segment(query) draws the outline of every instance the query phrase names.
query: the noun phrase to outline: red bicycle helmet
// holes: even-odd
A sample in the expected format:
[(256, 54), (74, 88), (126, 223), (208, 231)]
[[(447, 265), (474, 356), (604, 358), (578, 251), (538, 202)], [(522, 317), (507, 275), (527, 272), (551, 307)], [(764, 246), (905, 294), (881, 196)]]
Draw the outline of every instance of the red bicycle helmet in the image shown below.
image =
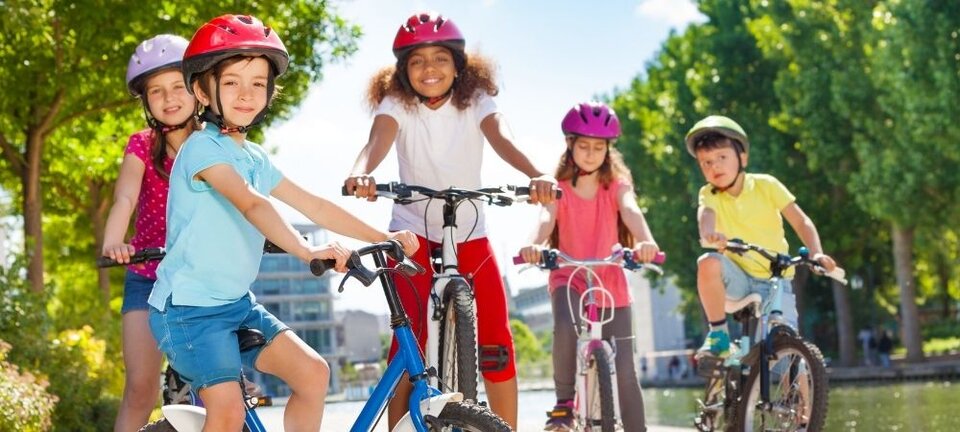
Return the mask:
[(200, 27), (191, 40), (184, 55), (182, 66), (185, 81), (192, 94), (192, 81), (196, 76), (209, 69), (222, 60), (237, 55), (262, 55), (271, 63), (275, 76), (281, 75), (286, 71), (289, 61), (287, 50), (276, 32), (256, 18), (248, 15), (238, 15), (228, 14), (217, 17)]
[(393, 52), (398, 60), (403, 58), (407, 52), (415, 48), (426, 45), (441, 45), (456, 51), (463, 52), (465, 48), (465, 40), (462, 34), (453, 21), (448, 19), (437, 13), (422, 12), (410, 16), (404, 25), (399, 28), (393, 44)]

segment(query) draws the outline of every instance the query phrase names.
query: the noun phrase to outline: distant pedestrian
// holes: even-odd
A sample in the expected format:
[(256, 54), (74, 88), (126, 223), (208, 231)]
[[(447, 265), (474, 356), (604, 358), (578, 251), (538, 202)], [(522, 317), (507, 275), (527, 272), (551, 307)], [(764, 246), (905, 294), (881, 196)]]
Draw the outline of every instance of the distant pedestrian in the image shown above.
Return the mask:
[(680, 368), (680, 360), (678, 356), (674, 355), (670, 360), (668, 366), (668, 374), (671, 380), (676, 380), (679, 378)]
[(864, 365), (869, 366), (873, 366), (873, 351), (876, 346), (876, 339), (875, 341), (873, 330), (868, 327), (864, 327), (858, 334), (857, 338), (862, 343)]
[(883, 330), (877, 346), (877, 350), (880, 362), (882, 367), (887, 368), (891, 367), (890, 356), (893, 346), (893, 341), (890, 335), (890, 330)]

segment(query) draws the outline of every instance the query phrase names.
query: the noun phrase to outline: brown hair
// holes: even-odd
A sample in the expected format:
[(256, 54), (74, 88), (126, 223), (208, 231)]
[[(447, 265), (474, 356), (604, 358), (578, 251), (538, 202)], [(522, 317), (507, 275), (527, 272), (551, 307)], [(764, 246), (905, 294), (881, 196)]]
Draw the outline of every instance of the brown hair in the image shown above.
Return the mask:
[[(499, 88), (495, 82), (494, 64), (490, 59), (478, 54), (465, 55), (455, 50), (451, 50), (456, 62), (458, 56), (462, 55), (464, 66), (458, 69), (458, 75), (455, 79), (452, 86), (453, 93), (451, 101), (456, 108), (463, 110), (470, 106), (480, 92), (484, 92), (491, 96), (496, 96), (499, 92)], [(411, 109), (420, 101), (419, 96), (413, 89), (404, 85), (397, 72), (406, 73), (404, 56), (394, 65), (384, 67), (372, 77), (368, 86), (367, 101), (371, 110), (375, 109), (386, 97), (391, 96), (399, 98), (407, 109)]]
[[(613, 145), (613, 141), (608, 141), (606, 158), (598, 170), (598, 180), (602, 188), (606, 191), (616, 179), (633, 187), (632, 175), (625, 163), (622, 155)], [(567, 149), (561, 157), (554, 176), (559, 181), (572, 180), (578, 173), (572, 157), (572, 147), (576, 140), (577, 136), (567, 136)], [(618, 211), (617, 222), (618, 241), (624, 248), (633, 248), (634, 239)], [(559, 245), (559, 235), (558, 226), (555, 225), (554, 229), (549, 238), (549, 246), (556, 249)]]
[(744, 152), (744, 145), (739, 141), (717, 132), (707, 132), (696, 138), (693, 144), (693, 149), (695, 153), (701, 150), (712, 150), (726, 148), (732, 148), (738, 153)]

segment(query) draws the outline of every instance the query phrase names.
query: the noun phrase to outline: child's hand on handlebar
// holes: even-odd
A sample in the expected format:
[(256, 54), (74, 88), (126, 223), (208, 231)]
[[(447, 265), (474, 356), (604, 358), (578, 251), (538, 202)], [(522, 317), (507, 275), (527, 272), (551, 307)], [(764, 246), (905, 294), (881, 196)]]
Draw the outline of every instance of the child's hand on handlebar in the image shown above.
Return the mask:
[(811, 259), (816, 262), (825, 269), (828, 273), (833, 271), (837, 266), (837, 265), (833, 258), (825, 254), (821, 253), (817, 253), (812, 256)]
[(660, 250), (657, 244), (651, 241), (643, 241), (638, 243), (637, 243), (633, 249), (633, 256), (637, 262), (645, 263), (649, 263), (653, 261)]
[(365, 198), (369, 201), (377, 201), (376, 188), (376, 182), (374, 176), (367, 174), (353, 174), (345, 180), (344, 185), (347, 193), (352, 194), (357, 198)]
[(532, 245), (524, 247), (520, 250), (519, 255), (523, 258), (526, 263), (533, 264), (537, 264), (541, 263), (543, 247), (536, 245)]
[(120, 264), (125, 264), (130, 262), (131, 256), (135, 253), (135, 249), (132, 245), (123, 243), (118, 243), (116, 244), (104, 245), (102, 251), (102, 256), (108, 257)]
[(549, 204), (555, 201), (558, 188), (558, 182), (554, 177), (547, 175), (542, 175), (531, 179), (529, 187), (530, 188), (529, 201), (532, 204)]
[(318, 259), (323, 260), (332, 259), (336, 261), (334, 268), (335, 271), (343, 273), (348, 270), (346, 266), (347, 262), (350, 257), (352, 251), (335, 241), (322, 246), (310, 246), (310, 253), (311, 259)]
[(409, 257), (413, 256), (420, 246), (417, 236), (408, 230), (394, 232), (388, 233), (387, 238), (389, 240), (398, 240), (404, 249), (404, 253)]
[(710, 232), (704, 233), (701, 237), (701, 246), (709, 248), (715, 248), (721, 252), (725, 250), (727, 242), (727, 238), (723, 233), (717, 232)]

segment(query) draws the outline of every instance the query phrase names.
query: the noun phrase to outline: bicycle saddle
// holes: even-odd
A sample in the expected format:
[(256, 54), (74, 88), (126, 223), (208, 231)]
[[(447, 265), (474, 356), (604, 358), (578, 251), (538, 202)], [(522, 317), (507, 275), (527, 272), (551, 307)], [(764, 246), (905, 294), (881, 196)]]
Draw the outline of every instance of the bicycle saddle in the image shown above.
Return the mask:
[(266, 344), (266, 340), (264, 334), (259, 330), (247, 328), (239, 328), (236, 332), (238, 338), (239, 348), (240, 352), (245, 352)]

